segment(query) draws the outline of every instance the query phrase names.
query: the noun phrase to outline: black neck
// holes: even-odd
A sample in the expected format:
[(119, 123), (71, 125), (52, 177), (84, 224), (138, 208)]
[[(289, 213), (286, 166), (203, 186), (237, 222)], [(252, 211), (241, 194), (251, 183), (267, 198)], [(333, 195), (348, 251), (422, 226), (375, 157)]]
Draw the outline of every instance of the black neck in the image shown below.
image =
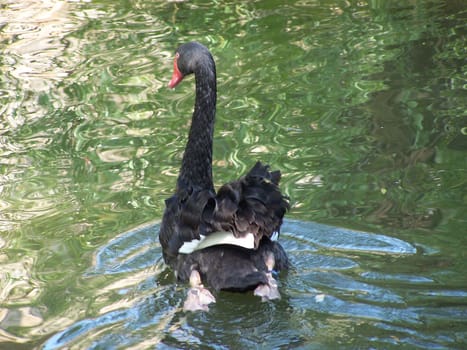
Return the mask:
[(216, 74), (214, 61), (207, 65), (201, 65), (195, 73), (196, 87), (196, 96), (195, 104), (189, 136), (182, 162), (182, 164), (177, 184), (179, 188), (191, 187), (195, 189), (206, 189), (213, 190), (212, 169), (212, 158), (213, 136), (216, 107)]

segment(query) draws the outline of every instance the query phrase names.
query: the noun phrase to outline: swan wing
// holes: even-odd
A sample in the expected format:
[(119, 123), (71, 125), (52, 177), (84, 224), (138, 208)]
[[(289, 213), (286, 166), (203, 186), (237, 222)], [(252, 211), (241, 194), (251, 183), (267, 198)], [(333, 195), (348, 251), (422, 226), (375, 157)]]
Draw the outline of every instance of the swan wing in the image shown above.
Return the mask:
[(253, 233), (248, 233), (241, 237), (235, 237), (232, 232), (224, 231), (214, 232), (207, 235), (200, 235), (200, 239), (195, 239), (191, 241), (183, 243), (177, 252), (184, 254), (189, 254), (197, 250), (200, 250), (209, 247), (217, 245), (232, 245), (240, 247), (247, 249), (254, 249), (255, 245), (255, 238)]

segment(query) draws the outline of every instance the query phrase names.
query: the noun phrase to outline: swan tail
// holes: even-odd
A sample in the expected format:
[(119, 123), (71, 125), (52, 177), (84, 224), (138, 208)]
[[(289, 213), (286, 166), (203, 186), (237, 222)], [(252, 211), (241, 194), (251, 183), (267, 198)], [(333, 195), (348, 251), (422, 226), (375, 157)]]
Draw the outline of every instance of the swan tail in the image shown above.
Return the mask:
[(289, 267), (289, 261), (283, 247), (277, 242), (273, 242), (264, 236), (258, 250), (244, 249), (229, 245), (212, 246), (204, 249), (195, 251), (187, 255), (182, 255), (182, 258), (177, 260), (174, 267), (177, 272), (178, 281), (185, 282), (189, 281), (194, 270), (198, 271), (204, 282), (215, 290), (225, 290), (241, 292), (254, 289), (260, 285), (270, 285), (271, 277), (281, 270), (287, 270)]
[(215, 290), (221, 290), (234, 291), (241, 292), (254, 289), (256, 287), (260, 284), (268, 283), (267, 276), (263, 272), (255, 271), (245, 275), (235, 274), (219, 275), (213, 274), (208, 282)]

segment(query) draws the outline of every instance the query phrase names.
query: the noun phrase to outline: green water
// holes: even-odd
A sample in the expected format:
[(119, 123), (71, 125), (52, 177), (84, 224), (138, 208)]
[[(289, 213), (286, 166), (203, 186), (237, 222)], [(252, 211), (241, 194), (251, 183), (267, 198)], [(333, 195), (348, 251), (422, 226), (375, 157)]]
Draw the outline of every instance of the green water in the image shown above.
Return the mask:
[[(402, 348), (463, 349), (467, 343), (466, 215), (467, 211), (467, 49), (467, 7), (464, 1), (234, 1), (230, 2), (104, 1), (0, 1), (0, 349), (247, 349)], [(187, 291), (163, 264), (157, 234), (165, 199), (172, 193), (187, 136), (193, 103), (194, 79), (187, 79), (175, 90), (168, 89), (174, 51), (179, 44), (195, 39), (210, 47), (217, 62), (219, 99), (214, 145), (214, 173), (216, 186), (240, 176), (259, 159), (282, 171), (282, 189), (292, 200), (281, 238), (295, 268), (279, 277), (282, 300), (264, 304), (252, 295), (220, 293), (209, 313), (185, 314), (180, 310)]]

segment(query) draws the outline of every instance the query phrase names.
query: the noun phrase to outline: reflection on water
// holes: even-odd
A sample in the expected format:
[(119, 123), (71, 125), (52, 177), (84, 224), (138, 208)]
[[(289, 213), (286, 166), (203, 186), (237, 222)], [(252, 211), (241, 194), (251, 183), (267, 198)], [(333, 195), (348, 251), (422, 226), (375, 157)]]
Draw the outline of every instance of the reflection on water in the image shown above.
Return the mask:
[[(96, 251), (93, 265), (86, 273), (86, 284), (99, 291), (93, 303), (106, 305), (99, 308), (96, 316), (78, 321), (52, 337), (44, 345), (44, 349), (53, 349), (70, 346), (74, 348), (127, 347), (143, 343), (145, 338), (158, 348), (171, 347), (183, 348), (195, 344), (203, 344), (201, 332), (213, 325), (223, 334), (210, 339), (214, 344), (230, 344), (235, 347), (256, 346), (260, 340), (272, 347), (288, 344), (291, 338), (297, 345), (306, 346), (317, 342), (311, 334), (323, 327), (319, 322), (328, 323), (333, 329), (332, 320), (338, 323), (339, 318), (352, 318), (360, 328), (372, 328), (371, 334), (383, 344), (400, 344), (398, 337), (410, 337), (409, 344), (421, 347), (454, 344), (456, 340), (447, 336), (440, 338), (452, 325), (465, 323), (467, 309), (448, 306), (466, 297), (467, 293), (433, 292), (438, 283), (427, 275), (404, 273), (404, 267), (408, 259), (416, 259), (417, 249), (406, 242), (387, 236), (348, 230), (318, 224), (295, 221), (285, 221), (282, 240), (290, 254), (294, 269), (280, 278), (282, 298), (279, 302), (262, 304), (259, 299), (249, 295), (238, 295), (222, 292), (208, 314), (184, 316), (181, 308), (187, 288), (175, 284), (162, 263), (160, 247), (153, 240), (159, 224), (152, 224), (130, 231), (111, 240)], [(246, 332), (242, 338), (238, 338), (239, 329), (243, 332), (249, 328), (241, 324), (252, 322), (252, 312), (255, 319), (265, 319), (253, 327), (265, 330), (274, 329), (275, 336), (266, 340), (258, 334)], [(412, 306), (408, 305), (413, 293), (430, 301), (429, 305)], [(431, 323), (439, 324), (440, 329), (424, 331), (415, 329)], [(310, 339), (292, 324), (305, 323), (310, 334)], [(331, 334), (321, 340), (329, 345)], [(383, 263), (390, 260), (395, 269)], [(349, 330), (341, 330), (340, 336), (344, 336)], [(239, 325), (226, 328), (220, 324)], [(448, 329), (442, 326), (443, 322), (449, 322)], [(102, 280), (104, 276), (115, 277)], [(245, 311), (237, 313), (238, 307)], [(370, 334), (368, 329), (363, 334)]]
[[(0, 12), (0, 252), (0, 347), (53, 348), (175, 348), (369, 348), (462, 348), (466, 342), (467, 284), (464, 255), (465, 207), (465, 18), (467, 13), (463, 1), (431, 1), (400, 3), (378, 1), (318, 2), (222, 2), (215, 3), (153, 1), (149, 2), (26, 1), (5, 1)], [(175, 284), (172, 273), (162, 263), (156, 223), (134, 228), (162, 217), (163, 200), (171, 194), (186, 141), (193, 101), (193, 79), (189, 79), (175, 91), (168, 91), (173, 51), (182, 41), (199, 40), (210, 46), (217, 61), (219, 97), (214, 152), (214, 172), (217, 185), (242, 175), (258, 158), (283, 171), (282, 188), (292, 199), (292, 206), (281, 237), (295, 267), (280, 277), (282, 300), (263, 304), (255, 296), (221, 293), (209, 314), (185, 314), (179, 311), (187, 286)]]

